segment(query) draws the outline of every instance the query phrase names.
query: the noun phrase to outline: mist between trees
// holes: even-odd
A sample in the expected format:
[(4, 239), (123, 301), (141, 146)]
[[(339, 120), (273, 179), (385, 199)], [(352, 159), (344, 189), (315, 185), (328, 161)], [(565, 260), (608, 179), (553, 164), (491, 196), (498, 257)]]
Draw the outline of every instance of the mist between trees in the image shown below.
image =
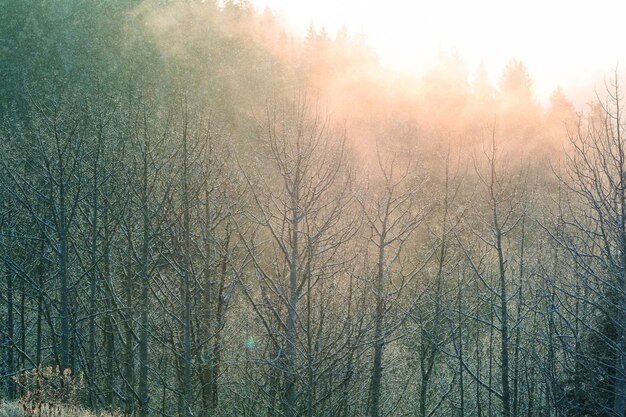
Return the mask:
[(546, 110), (533, 96), (532, 81), (522, 62), (513, 58), (494, 87), (483, 65), (472, 74), (456, 55), (443, 53), (422, 79), (385, 71), (363, 38), (341, 31), (334, 37), (312, 27), (304, 40), (288, 34), (270, 11), (258, 12), (245, 2), (32, 1), (7, 2), (0, 18), (1, 123), (0, 130), (0, 371), (2, 400), (23, 402), (31, 414), (36, 404), (73, 403), (92, 410), (144, 416), (626, 416), (626, 162), (618, 70), (584, 110), (577, 111), (557, 87)]

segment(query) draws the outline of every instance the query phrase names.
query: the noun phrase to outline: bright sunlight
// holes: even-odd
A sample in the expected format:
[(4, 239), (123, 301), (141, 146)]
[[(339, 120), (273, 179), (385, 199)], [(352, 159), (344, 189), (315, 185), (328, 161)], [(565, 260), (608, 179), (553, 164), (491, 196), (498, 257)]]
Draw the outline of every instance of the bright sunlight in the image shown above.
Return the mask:
[(311, 23), (333, 34), (344, 25), (353, 34), (365, 34), (383, 61), (394, 68), (421, 74), (439, 50), (457, 51), (470, 67), (475, 67), (483, 60), (494, 82), (510, 58), (522, 59), (535, 77), (536, 89), (541, 99), (545, 100), (556, 84), (560, 84), (577, 102), (584, 96), (583, 90), (593, 87), (620, 62), (626, 63), (626, 50), (623, 46), (623, 28), (626, 5), (619, 0), (600, 0), (592, 3), (579, 1), (555, 0), (506, 1), (490, 0), (465, 1), (461, 0), (420, 1), (389, 0), (380, 3), (356, 0), (253, 0), (257, 8), (272, 7), (298, 32), (304, 34)]

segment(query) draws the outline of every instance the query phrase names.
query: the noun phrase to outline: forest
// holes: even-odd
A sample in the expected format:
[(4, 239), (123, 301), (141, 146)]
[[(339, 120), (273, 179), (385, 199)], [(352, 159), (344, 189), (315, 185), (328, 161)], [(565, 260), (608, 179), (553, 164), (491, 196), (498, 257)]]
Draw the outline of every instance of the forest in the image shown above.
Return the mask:
[(62, 0), (3, 0), (0, 25), (0, 415), (54, 415), (56, 405), (100, 415), (314, 417), (450, 416), (503, 417), (626, 416), (626, 151), (619, 69), (608, 68), (604, 90), (589, 91), (589, 104), (578, 109), (556, 84), (548, 102), (540, 103), (524, 61), (513, 57), (500, 74), (489, 74), (485, 65), (469, 68), (458, 53), (442, 50), (420, 77), (388, 70), (364, 37), (342, 30), (334, 34), (312, 24), (305, 37), (291, 33), (271, 9), (258, 10), (246, 0)]

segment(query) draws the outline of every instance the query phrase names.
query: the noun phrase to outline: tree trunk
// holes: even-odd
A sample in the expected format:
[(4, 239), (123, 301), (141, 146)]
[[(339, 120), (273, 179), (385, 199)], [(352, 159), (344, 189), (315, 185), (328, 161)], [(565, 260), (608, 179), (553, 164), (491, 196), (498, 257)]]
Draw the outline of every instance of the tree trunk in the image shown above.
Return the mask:
[(135, 411), (135, 399), (134, 395), (135, 379), (134, 334), (135, 336), (134, 323), (135, 312), (133, 306), (134, 297), (133, 292), (134, 282), (131, 274), (130, 261), (125, 284), (125, 315), (124, 319), (125, 333), (125, 365), (124, 369), (125, 389), (125, 414), (133, 414)]
[(285, 386), (285, 415), (289, 417), (297, 417), (296, 400), (296, 387), (295, 374), (297, 334), (296, 328), (298, 293), (299, 251), (299, 218), (298, 205), (299, 203), (297, 194), (292, 197), (292, 217), (291, 221), (292, 227), (291, 252), (289, 266), (290, 270), (289, 279), (289, 301), (286, 328), (286, 346), (285, 353), (286, 357)]
[(500, 328), (501, 336), (501, 373), (502, 395), (502, 413), (503, 417), (511, 417), (511, 411), (509, 369), (509, 337), (507, 295), (505, 268), (505, 264), (502, 245), (502, 237), (498, 229), (496, 241), (498, 255), (499, 267), (500, 301), (501, 324)]
[(96, 377), (96, 368), (95, 364), (96, 358), (96, 318), (98, 310), (97, 295), (99, 273), (98, 272), (97, 243), (99, 209), (98, 206), (98, 177), (97, 173), (98, 169), (97, 164), (98, 158), (96, 152), (96, 157), (94, 161), (94, 169), (95, 173), (93, 183), (91, 207), (91, 231), (90, 254), (91, 261), (89, 279), (90, 314), (88, 328), (88, 333), (89, 337), (88, 348), (87, 368), (89, 373), (87, 380), (89, 383), (89, 404), (90, 408), (95, 408), (95, 390), (94, 381)]
[(111, 268), (111, 232), (109, 224), (109, 212), (110, 206), (106, 205), (103, 215), (104, 217), (103, 221), (105, 225), (104, 234), (103, 263), (103, 273), (105, 296), (105, 312), (103, 316), (103, 333), (104, 355), (105, 364), (104, 399), (105, 405), (110, 408), (113, 404), (114, 392), (114, 364), (115, 360), (114, 353), (114, 326), (112, 314), (114, 307), (114, 285)]
[(382, 234), (379, 241), (377, 269), (377, 277), (375, 289), (376, 303), (374, 345), (374, 356), (371, 381), (371, 396), (370, 417), (381, 417), (380, 407), (380, 403), (382, 376), (382, 362), (384, 346), (385, 342), (383, 332), (385, 304), (384, 293), (385, 287), (384, 283), (385, 253), (385, 236)]
[(149, 412), (148, 361), (148, 349), (149, 325), (148, 321), (150, 278), (148, 273), (149, 253), (150, 225), (150, 216), (148, 204), (148, 194), (149, 190), (148, 177), (148, 146), (146, 137), (144, 144), (144, 150), (142, 171), (141, 198), (142, 229), (141, 262), (140, 268), (141, 280), (141, 297), (140, 302), (141, 308), (141, 318), (139, 348), (139, 386), (140, 408), (140, 416), (143, 417), (147, 416)]
[(13, 300), (14, 288), (14, 279), (15, 275), (7, 264), (6, 286), (7, 290), (6, 297), (6, 308), (7, 312), (6, 323), (6, 337), (7, 339), (5, 343), (6, 349), (6, 374), (10, 376), (6, 378), (7, 384), (7, 397), (10, 400), (15, 398), (15, 385), (12, 377), (15, 372), (14, 353), (15, 349), (14, 334), (14, 304)]
[(183, 295), (182, 299), (183, 349), (182, 355), (183, 365), (183, 380), (184, 416), (189, 417), (193, 416), (193, 396), (192, 373), (191, 321), (191, 294), (190, 290), (191, 280), (191, 221), (189, 189), (188, 149), (187, 124), (187, 108), (185, 108), (183, 132), (183, 188), (182, 192), (183, 216), (183, 263), (182, 267), (183, 271), (183, 280), (182, 285)]
[(70, 367), (71, 358), (70, 357), (70, 335), (69, 298), (69, 283), (67, 266), (69, 253), (68, 246), (68, 233), (66, 221), (66, 201), (64, 178), (61, 174), (60, 194), (59, 221), (59, 265), (60, 285), (59, 289), (60, 309), (61, 338), (60, 343), (60, 368), (64, 370)]

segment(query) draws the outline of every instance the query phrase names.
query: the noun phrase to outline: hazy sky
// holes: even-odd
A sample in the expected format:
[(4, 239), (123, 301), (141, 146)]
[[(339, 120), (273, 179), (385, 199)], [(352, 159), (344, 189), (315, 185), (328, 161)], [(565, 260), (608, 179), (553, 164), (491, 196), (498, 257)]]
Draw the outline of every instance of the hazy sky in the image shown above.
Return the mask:
[(424, 68), (437, 49), (460, 52), (472, 71), (483, 58), (495, 83), (507, 61), (516, 56), (526, 64), (533, 79), (538, 96), (544, 101), (557, 84), (562, 85), (570, 97), (579, 103), (582, 97), (593, 93), (594, 85), (600, 87), (604, 76), (609, 75), (618, 63), (626, 72), (626, 31), (620, 28), (626, 24), (626, 1), (610, 0), (525, 0), (475, 0), (471, 1), (455, 0), (412, 1), (392, 0), (378, 1), (345, 0), (252, 0), (261, 11), (268, 4), (296, 30), (304, 34), (311, 20), (318, 29), (323, 24), (331, 35), (344, 24), (351, 33), (362, 33), (366, 35), (384, 63), (405, 70), (417, 72)]

